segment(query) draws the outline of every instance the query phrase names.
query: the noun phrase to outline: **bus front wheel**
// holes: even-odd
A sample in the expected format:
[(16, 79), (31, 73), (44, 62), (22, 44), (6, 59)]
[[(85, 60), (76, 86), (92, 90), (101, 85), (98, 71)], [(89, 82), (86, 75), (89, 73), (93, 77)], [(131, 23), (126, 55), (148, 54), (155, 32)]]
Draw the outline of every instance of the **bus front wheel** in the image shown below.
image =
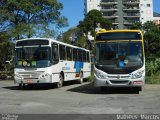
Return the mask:
[(63, 85), (64, 78), (63, 78), (62, 74), (60, 74), (59, 79), (59, 80), (56, 84), (57, 89), (58, 88), (61, 88)]

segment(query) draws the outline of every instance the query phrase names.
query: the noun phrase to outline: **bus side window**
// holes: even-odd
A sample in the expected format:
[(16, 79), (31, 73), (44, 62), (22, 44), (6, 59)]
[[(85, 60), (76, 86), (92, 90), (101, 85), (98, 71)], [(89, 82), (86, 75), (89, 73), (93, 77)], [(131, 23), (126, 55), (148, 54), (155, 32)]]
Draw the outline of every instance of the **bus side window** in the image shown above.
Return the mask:
[(78, 50), (78, 61), (82, 61), (83, 60), (82, 56), (83, 58), (82, 54), (82, 50)]
[(52, 60), (53, 64), (54, 64), (58, 63), (59, 59), (58, 50), (58, 45), (54, 43), (52, 45)]
[(78, 56), (77, 53), (77, 49), (74, 48), (73, 51), (73, 61), (77, 61), (78, 59), (77, 60)]
[(83, 61), (86, 62), (87, 61), (86, 56), (86, 51), (83, 51)]
[(66, 60), (66, 53), (65, 46), (63, 45), (59, 45), (59, 48), (60, 60)]
[(72, 61), (72, 48), (70, 47), (66, 47), (67, 60), (70, 61)]
[(90, 62), (90, 56), (88, 51), (87, 54), (87, 62)]

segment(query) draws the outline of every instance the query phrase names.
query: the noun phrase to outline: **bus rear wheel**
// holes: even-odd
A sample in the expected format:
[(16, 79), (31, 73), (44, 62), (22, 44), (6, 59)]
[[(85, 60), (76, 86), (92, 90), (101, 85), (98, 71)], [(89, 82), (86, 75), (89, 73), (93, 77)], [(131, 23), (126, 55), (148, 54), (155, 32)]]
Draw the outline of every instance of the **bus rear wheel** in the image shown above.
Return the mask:
[(56, 83), (56, 88), (60, 88), (64, 85), (63, 84), (64, 79), (61, 73), (59, 77), (59, 82)]
[(78, 78), (78, 83), (81, 84), (83, 83), (83, 73), (81, 71), (80, 76), (79, 80)]

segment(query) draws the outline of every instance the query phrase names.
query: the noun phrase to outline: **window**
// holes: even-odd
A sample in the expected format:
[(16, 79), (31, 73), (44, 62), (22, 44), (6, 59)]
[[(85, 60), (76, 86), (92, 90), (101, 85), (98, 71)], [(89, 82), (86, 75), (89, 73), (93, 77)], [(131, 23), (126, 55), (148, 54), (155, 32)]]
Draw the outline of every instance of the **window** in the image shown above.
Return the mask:
[(88, 51), (87, 54), (87, 62), (90, 62), (90, 56)]
[(147, 3), (147, 7), (150, 7), (152, 5), (148, 4)]
[(47, 40), (41, 40), (35, 39), (37, 40), (32, 39), (34, 40), (30, 40), (18, 41), (16, 44), (16, 46), (28, 46), (41, 45), (49, 45), (49, 41)]
[(72, 61), (72, 48), (70, 47), (66, 47), (67, 59), (67, 60)]
[(60, 56), (60, 60), (66, 60), (66, 55), (65, 46), (63, 45), (59, 45), (59, 50)]
[(78, 50), (78, 61), (83, 61), (83, 51), (82, 50)]
[(58, 45), (54, 43), (52, 45), (52, 63), (54, 64), (58, 63), (59, 59), (58, 50)]
[(76, 61), (78, 60), (77, 51), (78, 50), (74, 48), (73, 51), (73, 60)]
[(83, 51), (83, 61), (86, 62), (87, 60), (86, 55), (86, 51)]

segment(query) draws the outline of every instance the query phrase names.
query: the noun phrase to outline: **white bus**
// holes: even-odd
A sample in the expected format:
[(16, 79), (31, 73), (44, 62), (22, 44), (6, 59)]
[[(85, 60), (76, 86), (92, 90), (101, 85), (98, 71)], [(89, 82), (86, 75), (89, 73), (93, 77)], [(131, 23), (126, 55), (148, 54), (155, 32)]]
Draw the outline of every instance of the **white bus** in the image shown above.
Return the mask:
[(90, 52), (89, 50), (71, 45), (51, 39), (41, 38), (33, 38), (31, 39), (24, 39), (18, 40), (16, 41), (15, 50), (15, 64), (14, 75), (15, 83), (20, 85), (19, 86), (19, 87), (23, 87), (26, 85), (30, 85), (44, 83), (56, 83), (56, 87), (60, 88), (61, 87), (63, 86), (63, 82), (65, 81), (74, 80), (78, 80), (79, 84), (83, 82), (83, 78), (87, 78), (89, 77), (91, 73)]
[(104, 87), (131, 87), (136, 89), (134, 90), (140, 91), (145, 83), (145, 63), (144, 46), (143, 33), (139, 30), (100, 30), (96, 35), (95, 40), (95, 44), (96, 54), (95, 58), (96, 58), (94, 69), (94, 85), (97, 87), (101, 87), (103, 91)]

